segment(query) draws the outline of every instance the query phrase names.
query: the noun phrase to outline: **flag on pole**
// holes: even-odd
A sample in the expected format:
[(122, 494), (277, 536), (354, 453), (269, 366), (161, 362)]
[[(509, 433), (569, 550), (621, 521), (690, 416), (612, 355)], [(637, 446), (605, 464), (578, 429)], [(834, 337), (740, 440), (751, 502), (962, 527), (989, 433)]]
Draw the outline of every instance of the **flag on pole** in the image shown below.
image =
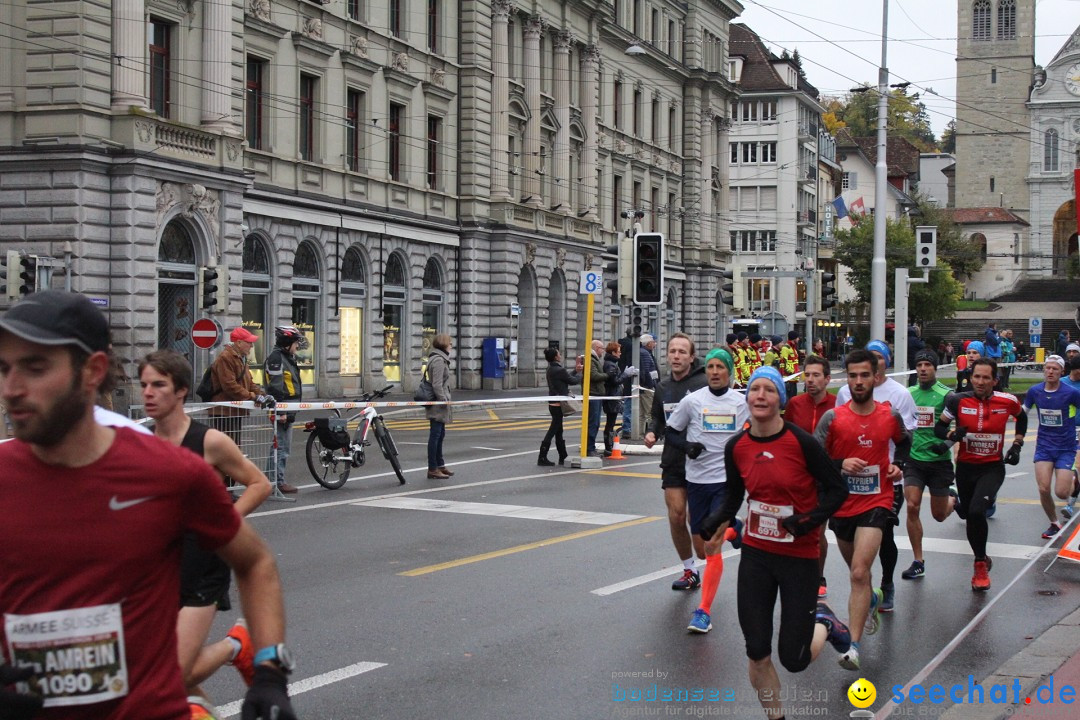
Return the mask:
[(863, 197), (860, 197), (852, 203), (849, 209), (849, 214), (853, 216), (857, 214), (860, 215), (865, 215), (866, 213)]
[(848, 214), (848, 210), (842, 196), (839, 196), (831, 202), (835, 209), (835, 216), (837, 220), (845, 218)]

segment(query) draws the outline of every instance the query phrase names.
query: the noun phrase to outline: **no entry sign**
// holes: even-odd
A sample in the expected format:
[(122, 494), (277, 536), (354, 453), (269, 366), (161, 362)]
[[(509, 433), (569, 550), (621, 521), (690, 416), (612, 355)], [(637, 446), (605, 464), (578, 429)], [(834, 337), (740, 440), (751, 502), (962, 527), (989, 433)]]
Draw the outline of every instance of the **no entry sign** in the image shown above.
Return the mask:
[(193, 324), (191, 332), (192, 340), (196, 347), (203, 349), (208, 349), (213, 347), (218, 344), (221, 334), (221, 330), (218, 324), (210, 318), (203, 318), (198, 320)]

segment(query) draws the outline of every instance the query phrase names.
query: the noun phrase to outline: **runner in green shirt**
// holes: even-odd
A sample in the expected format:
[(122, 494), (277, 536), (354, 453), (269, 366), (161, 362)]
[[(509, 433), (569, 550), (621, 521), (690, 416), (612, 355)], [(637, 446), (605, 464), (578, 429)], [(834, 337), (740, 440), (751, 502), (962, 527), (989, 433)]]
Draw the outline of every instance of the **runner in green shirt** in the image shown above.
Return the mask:
[(925, 348), (914, 355), (918, 384), (909, 388), (917, 409), (917, 428), (913, 434), (912, 449), (904, 471), (904, 491), (907, 509), (906, 520), (907, 531), (913, 550), (914, 560), (909, 569), (902, 572), (901, 577), (908, 580), (922, 578), (925, 572), (922, 544), (923, 531), (920, 515), (920, 511), (924, 488), (929, 488), (931, 497), (931, 512), (936, 522), (943, 522), (953, 511), (955, 501), (949, 496), (954, 477), (954, 467), (949, 449), (934, 434), (934, 424), (941, 413), (952, 390), (937, 380), (936, 372), (939, 359), (935, 351)]

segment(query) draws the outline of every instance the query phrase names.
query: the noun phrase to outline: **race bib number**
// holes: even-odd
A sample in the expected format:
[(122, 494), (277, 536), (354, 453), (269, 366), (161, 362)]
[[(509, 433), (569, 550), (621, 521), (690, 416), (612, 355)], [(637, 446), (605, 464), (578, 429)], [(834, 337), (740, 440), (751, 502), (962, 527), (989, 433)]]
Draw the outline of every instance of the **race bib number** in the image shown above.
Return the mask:
[(936, 419), (934, 407), (927, 407), (921, 406), (916, 408), (917, 418), (917, 428), (932, 428), (935, 424)]
[(879, 494), (881, 487), (881, 481), (880, 466), (876, 465), (871, 465), (858, 472), (849, 474), (845, 472), (844, 477), (847, 483), (850, 494), (867, 495)]
[(1046, 427), (1062, 427), (1063, 421), (1062, 411), (1059, 409), (1039, 409), (1038, 413), (1040, 425)]
[(1003, 441), (1003, 436), (1000, 434), (986, 433), (969, 433), (964, 437), (965, 447), (967, 452), (973, 455), (985, 457), (992, 457), (1000, 455)]
[(35, 676), (29, 683), (31, 689), (44, 697), (44, 707), (88, 705), (123, 697), (129, 692), (120, 604), (110, 604), (72, 610), (48, 612), (25, 615), (5, 614), (4, 618), (9, 657), (16, 666), (30, 666), (35, 668)]
[(796, 539), (782, 525), (783, 519), (794, 514), (793, 505), (776, 505), (763, 503), (755, 500), (749, 500), (746, 533), (749, 537), (775, 542), (792, 542)]
[(703, 411), (702, 418), (702, 431), (707, 433), (726, 432), (734, 432), (736, 429), (736, 424), (735, 415), (730, 413), (719, 413), (707, 411)]

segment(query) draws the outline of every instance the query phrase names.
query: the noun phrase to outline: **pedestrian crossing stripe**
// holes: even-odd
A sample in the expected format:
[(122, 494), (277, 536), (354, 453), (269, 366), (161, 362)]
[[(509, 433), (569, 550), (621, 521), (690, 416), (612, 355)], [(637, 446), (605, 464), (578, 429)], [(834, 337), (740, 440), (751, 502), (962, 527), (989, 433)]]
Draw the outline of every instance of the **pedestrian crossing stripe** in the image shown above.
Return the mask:
[(640, 515), (597, 512), (558, 508), (536, 507), (491, 503), (483, 503), (412, 497), (391, 497), (359, 501), (354, 504), (360, 506), (493, 516), (520, 519), (529, 519), (597, 525), (610, 525), (640, 519)]

